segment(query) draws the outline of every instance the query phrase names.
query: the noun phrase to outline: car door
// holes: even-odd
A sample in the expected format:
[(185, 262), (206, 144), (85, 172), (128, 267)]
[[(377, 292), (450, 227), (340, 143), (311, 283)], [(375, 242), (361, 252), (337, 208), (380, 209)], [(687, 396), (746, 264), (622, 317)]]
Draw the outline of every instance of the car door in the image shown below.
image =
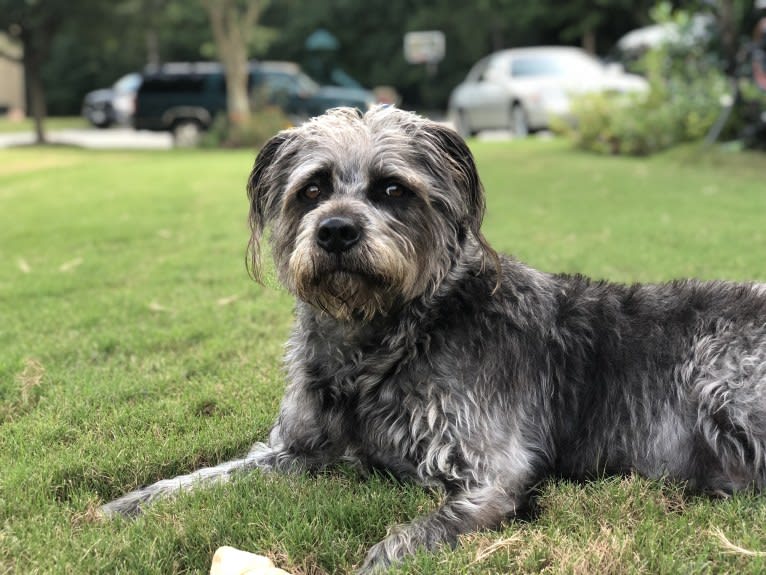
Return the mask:
[(467, 76), (465, 80), (459, 87), (456, 102), (456, 106), (464, 121), (473, 129), (479, 129), (484, 120), (484, 114), (483, 105), (484, 99), (483, 94), (484, 88), (482, 78), (490, 59), (486, 58), (476, 63)]
[(510, 99), (508, 86), (510, 69), (506, 58), (493, 58), (482, 75), (481, 88), (482, 110), (481, 127), (487, 129), (507, 127), (510, 107)]

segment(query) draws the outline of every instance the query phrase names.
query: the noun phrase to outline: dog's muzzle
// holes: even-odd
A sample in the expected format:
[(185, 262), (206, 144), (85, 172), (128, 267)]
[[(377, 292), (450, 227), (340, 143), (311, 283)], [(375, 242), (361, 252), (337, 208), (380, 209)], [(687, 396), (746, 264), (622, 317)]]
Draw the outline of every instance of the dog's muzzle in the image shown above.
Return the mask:
[(319, 223), (316, 233), (316, 242), (325, 252), (339, 254), (347, 251), (357, 243), (361, 237), (361, 227), (348, 217), (334, 216), (325, 219)]

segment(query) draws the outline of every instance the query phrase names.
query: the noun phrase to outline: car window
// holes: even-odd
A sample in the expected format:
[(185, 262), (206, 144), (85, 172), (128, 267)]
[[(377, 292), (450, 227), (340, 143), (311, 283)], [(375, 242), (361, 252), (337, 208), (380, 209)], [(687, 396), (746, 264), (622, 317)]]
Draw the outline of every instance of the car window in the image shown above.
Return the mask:
[(138, 74), (128, 74), (119, 79), (114, 85), (114, 90), (121, 92), (133, 92), (137, 90), (141, 83), (141, 76)]
[(511, 63), (511, 76), (516, 77), (549, 77), (583, 75), (593, 75), (601, 72), (601, 68), (598, 62), (584, 55), (562, 53), (564, 54), (547, 54), (515, 56)]
[(567, 71), (563, 61), (559, 58), (547, 56), (516, 56), (511, 63), (511, 75), (514, 77), (556, 76), (561, 76), (566, 74)]
[(150, 93), (154, 92), (163, 93), (203, 93), (207, 77), (202, 75), (158, 75), (160, 76), (149, 77), (145, 79), (141, 87), (142, 92)]
[(476, 64), (472, 68), (466, 78), (466, 82), (470, 82), (474, 83), (480, 81), (483, 77), (488, 65), (489, 60), (486, 58), (481, 60)]
[(207, 76), (207, 90), (212, 93), (216, 92), (221, 93), (226, 93), (226, 83), (225, 78), (223, 74), (211, 74)]
[(256, 79), (256, 86), (269, 93), (286, 93), (290, 94), (297, 92), (297, 83), (294, 76), (283, 73), (275, 72), (266, 72)]

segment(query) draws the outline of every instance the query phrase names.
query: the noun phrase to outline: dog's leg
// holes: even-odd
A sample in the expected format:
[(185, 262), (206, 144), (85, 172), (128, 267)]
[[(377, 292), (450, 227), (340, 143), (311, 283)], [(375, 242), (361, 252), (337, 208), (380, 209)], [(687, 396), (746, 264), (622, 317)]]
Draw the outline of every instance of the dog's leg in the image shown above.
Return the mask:
[(392, 564), (398, 562), (408, 555), (415, 553), (419, 549), (430, 550), (444, 544), (455, 545), (460, 534), (487, 528), (494, 528), (500, 525), (504, 519), (514, 516), (525, 500), (496, 485), (486, 485), (449, 495), (438, 509), (408, 524), (393, 528), (388, 536), (370, 549), (359, 572), (363, 574), (377, 573), (385, 570)]
[(102, 506), (100, 511), (107, 516), (122, 515), (132, 517), (138, 515), (141, 510), (155, 501), (203, 486), (228, 482), (236, 473), (257, 469), (264, 471), (293, 472), (316, 469), (333, 464), (346, 454), (344, 445), (332, 442), (326, 435), (309, 403), (300, 400), (300, 394), (291, 393), (283, 403), (282, 412), (278, 422), (271, 430), (268, 443), (255, 443), (247, 456), (169, 479), (161, 480), (133, 491)]
[[(143, 509), (155, 501), (197, 488), (227, 482), (237, 473), (258, 469), (262, 471), (277, 471), (282, 472), (299, 471), (316, 467), (314, 458), (298, 455), (284, 447), (283, 443), (279, 442), (279, 447), (275, 449), (264, 443), (255, 443), (246, 457), (225, 462), (215, 466), (203, 468), (190, 473), (159, 481), (126, 494), (104, 505), (100, 509), (105, 516), (121, 515), (131, 517), (138, 515)], [(323, 458), (317, 457), (317, 462)]]
[(109, 516), (121, 515), (131, 517), (138, 515), (142, 509), (157, 500), (171, 496), (183, 491), (187, 491), (197, 487), (228, 482), (235, 472), (256, 468), (271, 469), (278, 455), (264, 443), (254, 445), (246, 457), (230, 461), (214, 466), (200, 469), (192, 473), (158, 481), (152, 484), (135, 490), (102, 506), (100, 510), (104, 515)]

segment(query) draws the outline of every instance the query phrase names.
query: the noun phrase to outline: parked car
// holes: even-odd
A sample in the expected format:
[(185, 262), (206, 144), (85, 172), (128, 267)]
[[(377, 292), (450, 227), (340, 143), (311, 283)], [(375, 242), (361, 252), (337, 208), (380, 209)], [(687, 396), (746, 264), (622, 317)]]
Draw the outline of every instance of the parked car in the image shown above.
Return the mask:
[(619, 66), (607, 66), (583, 50), (571, 47), (535, 47), (504, 50), (488, 55), (473, 66), (464, 81), (453, 90), (449, 100), (449, 116), (458, 131), (467, 136), (485, 129), (509, 129), (516, 137), (525, 137), (529, 132), (547, 128), (553, 116), (568, 116), (572, 96), (580, 93), (605, 91), (628, 92), (649, 90), (647, 82), (639, 76), (627, 74)]
[(141, 73), (130, 73), (119, 78), (112, 87), (89, 92), (85, 95), (82, 108), (82, 115), (93, 125), (100, 128), (106, 128), (116, 124), (127, 125), (131, 123), (135, 107), (135, 97), (142, 80)]
[[(171, 131), (179, 144), (190, 144), (199, 137), (200, 132), (209, 128), (216, 116), (226, 112), (226, 88), (223, 68), (219, 63), (207, 62), (165, 64), (154, 70), (148, 70), (143, 76), (143, 82), (137, 94), (134, 127), (140, 130)], [(288, 62), (252, 62), (250, 66), (248, 88), (253, 97), (280, 107), (295, 124), (324, 112), (331, 107), (348, 106), (366, 110), (374, 101), (374, 95), (367, 90), (334, 86), (320, 86), (302, 71), (298, 65)]]

